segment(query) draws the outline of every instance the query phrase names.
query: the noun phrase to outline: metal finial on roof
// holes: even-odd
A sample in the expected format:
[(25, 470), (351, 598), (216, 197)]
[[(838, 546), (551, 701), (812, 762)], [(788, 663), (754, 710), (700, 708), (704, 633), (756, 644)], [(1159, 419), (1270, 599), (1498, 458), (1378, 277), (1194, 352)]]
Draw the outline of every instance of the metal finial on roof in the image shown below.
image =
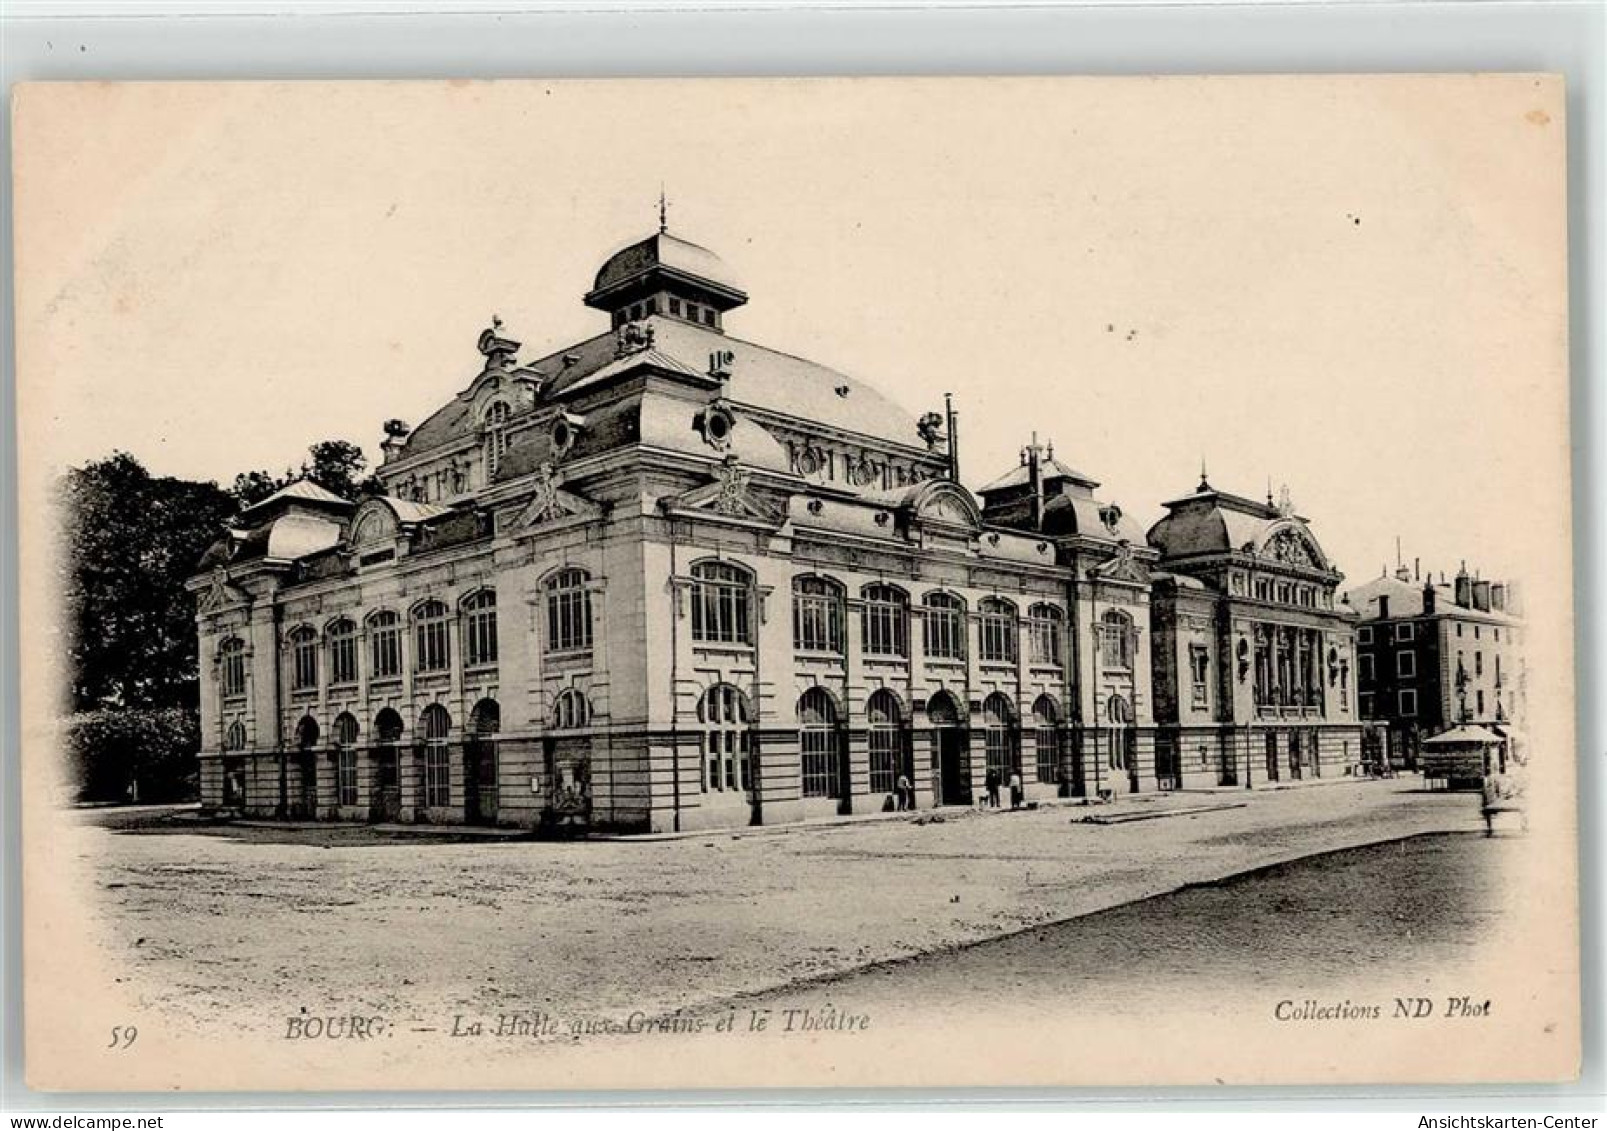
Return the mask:
[(494, 330), (500, 331), (503, 325), (503, 322), (498, 314), (493, 313), (491, 320), (492, 326)]
[(1046, 452), (1046, 458), (1051, 461), (1054, 459), (1054, 448), (1052, 439), (1047, 441)]
[(663, 184), (661, 181), (661, 190), (658, 203), (659, 225), (659, 232), (664, 234), (667, 230), (667, 198)]
[(1208, 480), (1206, 458), (1202, 455), (1201, 459), (1200, 476), (1200, 481), (1196, 492), (1204, 492), (1210, 490), (1210, 486)]

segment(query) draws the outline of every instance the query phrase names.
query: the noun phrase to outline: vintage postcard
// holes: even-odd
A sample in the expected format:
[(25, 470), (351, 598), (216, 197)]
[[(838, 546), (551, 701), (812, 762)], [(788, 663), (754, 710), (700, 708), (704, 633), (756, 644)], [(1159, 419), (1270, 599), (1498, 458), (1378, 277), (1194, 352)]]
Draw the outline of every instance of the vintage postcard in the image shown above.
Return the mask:
[(24, 85), (14, 90), (23, 647), (27, 1077), (36, 1088), (79, 1090), (883, 1087), (1555, 1081), (1577, 1075), (1580, 1051), (1568, 402), (1564, 86), (1554, 75)]

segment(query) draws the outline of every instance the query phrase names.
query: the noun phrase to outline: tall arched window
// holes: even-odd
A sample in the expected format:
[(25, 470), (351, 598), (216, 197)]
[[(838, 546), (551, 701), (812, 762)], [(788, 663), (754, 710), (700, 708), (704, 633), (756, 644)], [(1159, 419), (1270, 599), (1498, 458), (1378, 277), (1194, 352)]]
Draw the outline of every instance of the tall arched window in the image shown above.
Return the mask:
[(702, 728), (702, 787), (704, 792), (726, 792), (750, 789), (750, 740), (748, 699), (740, 690), (728, 684), (720, 684), (708, 689), (699, 702), (697, 716)]
[(1134, 635), (1132, 618), (1118, 609), (1110, 609), (1103, 614), (1099, 628), (1101, 663), (1106, 670), (1131, 670), (1133, 661)]
[(304, 690), (315, 689), (318, 685), (317, 631), (310, 626), (299, 626), (289, 634), (292, 675), (291, 690)]
[(589, 575), (579, 568), (564, 568), (552, 575), (545, 584), (547, 595), (547, 631), (546, 650), (550, 653), (590, 651), (592, 644), (591, 602), (589, 588)]
[(483, 418), (485, 453), (488, 480), (495, 475), (509, 444), (509, 436), (506, 426), (512, 411), (507, 401), (495, 400), (486, 409)]
[(906, 735), (902, 708), (896, 694), (884, 688), (873, 692), (867, 700), (866, 711), (869, 753), (870, 791), (874, 794), (886, 794), (894, 791), (899, 771), (905, 761)]
[(908, 656), (908, 630), (909, 606), (907, 594), (896, 587), (884, 584), (873, 584), (865, 587), (861, 594), (863, 602), (862, 620), (864, 653), (871, 656), (904, 657)]
[(824, 688), (814, 687), (805, 692), (798, 702), (797, 713), (800, 726), (800, 745), (803, 797), (839, 798), (841, 792), (838, 765), (842, 733), (835, 701)]
[(402, 668), (401, 622), (397, 613), (387, 610), (374, 613), (368, 620), (368, 629), (371, 662), (370, 677), (375, 680), (395, 679), (400, 677)]
[(708, 561), (693, 565), (690, 572), (694, 580), (691, 595), (692, 632), (696, 642), (751, 644), (751, 597), (752, 575), (748, 570), (728, 562)]
[(467, 597), (462, 603), (465, 665), (470, 667), (492, 665), (498, 661), (497, 610), (497, 598), (494, 590), (481, 589)]
[(404, 728), (403, 719), (396, 710), (388, 707), (380, 710), (375, 717), (374, 726), (374, 733), (378, 742), (383, 746), (400, 742)]
[(924, 618), (923, 639), (926, 657), (930, 659), (963, 659), (966, 654), (966, 618), (964, 601), (956, 595), (938, 591), (924, 595), (922, 602), (925, 611)]
[(554, 702), (552, 724), (554, 729), (575, 729), (584, 728), (590, 725), (591, 711), (589, 701), (582, 691), (570, 687), (559, 693)]
[(317, 746), (320, 735), (320, 729), (318, 724), (312, 716), (308, 715), (302, 718), (296, 727), (296, 745), (299, 750), (311, 750)]
[(1001, 693), (994, 692), (984, 700), (982, 707), (987, 769), (997, 772), (1000, 782), (1007, 782), (1012, 772), (1019, 769), (1019, 739), (1014, 708), (1008, 698)]
[(1033, 708), (1036, 754), (1036, 778), (1039, 783), (1052, 784), (1059, 780), (1060, 751), (1061, 743), (1060, 710), (1056, 701), (1050, 695), (1042, 695), (1035, 701)]
[(1059, 607), (1048, 603), (1038, 603), (1029, 608), (1029, 663), (1059, 666), (1062, 662), (1062, 640), (1064, 629), (1064, 615)]
[(358, 804), (359, 794), (357, 775), (357, 752), (355, 748), (359, 733), (358, 720), (350, 712), (341, 712), (334, 721), (333, 728), (336, 745), (336, 794), (337, 804), (343, 806), (354, 806)]
[(450, 759), (447, 740), (451, 727), (450, 715), (441, 704), (431, 704), (422, 711), (420, 722), (424, 738), (425, 806), (435, 808), (445, 808), (451, 805)]
[(231, 637), (224, 640), (219, 648), (221, 692), (224, 698), (235, 698), (244, 696), (246, 691), (245, 670), (245, 643), (240, 637)]
[(982, 662), (1016, 663), (1018, 658), (1017, 612), (1014, 604), (1002, 599), (989, 597), (979, 602), (979, 655)]
[(247, 744), (247, 733), (244, 724), (239, 720), (230, 725), (226, 733), (224, 747), (226, 751), (234, 752), (244, 750)]
[(793, 625), (794, 645), (797, 650), (841, 654), (843, 650), (843, 587), (831, 579), (815, 576), (795, 578), (793, 585)]
[(449, 609), (442, 601), (431, 599), (420, 604), (414, 611), (415, 650), (414, 659), (414, 670), (422, 673), (448, 670), (450, 663), (450, 637), (448, 629)]
[(357, 683), (358, 677), (358, 661), (355, 623), (348, 618), (339, 618), (328, 627), (327, 634), (329, 653), (329, 676), (331, 685), (344, 685)]

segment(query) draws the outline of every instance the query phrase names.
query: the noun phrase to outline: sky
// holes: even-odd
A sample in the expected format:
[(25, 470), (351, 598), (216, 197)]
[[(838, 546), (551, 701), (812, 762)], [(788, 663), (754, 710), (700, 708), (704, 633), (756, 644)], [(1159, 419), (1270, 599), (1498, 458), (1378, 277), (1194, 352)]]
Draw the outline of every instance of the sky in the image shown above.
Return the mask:
[(383, 420), (422, 421), (479, 371), (475, 339), (495, 312), (532, 359), (603, 330), (607, 320), (579, 302), (608, 253), (654, 230), (662, 185), (672, 231), (721, 254), (751, 297), (726, 319), (728, 333), (827, 364), (873, 384), (917, 415), (955, 396), (965, 482), (973, 489), (1011, 467), (1033, 432), (1146, 526), (1197, 483), (1203, 460), (1214, 487), (1259, 498), (1284, 486), (1350, 584), (1404, 558), (1451, 574), (1463, 558), (1488, 577), (1524, 576), (1528, 528), (1567, 534), (1565, 221), (1559, 88), (1524, 75), (1375, 78), (655, 82), (96, 85), (22, 88), (16, 118), (19, 399), (25, 456), (42, 475), (123, 448), (158, 473), (229, 482), (238, 471), (297, 464), (309, 442), (346, 437), (377, 459)]

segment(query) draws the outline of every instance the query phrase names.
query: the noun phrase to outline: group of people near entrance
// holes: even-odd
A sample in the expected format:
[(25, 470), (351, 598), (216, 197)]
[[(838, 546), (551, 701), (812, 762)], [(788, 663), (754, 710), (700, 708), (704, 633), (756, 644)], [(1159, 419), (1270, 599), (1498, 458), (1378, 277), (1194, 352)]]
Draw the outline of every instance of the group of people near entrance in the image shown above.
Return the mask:
[[(1002, 776), (997, 768), (989, 767), (985, 779), (987, 807), (996, 808), (1000, 807), (1000, 792), (1002, 781)], [(1024, 787), (1019, 770), (1012, 770), (1008, 783), (1012, 809), (1019, 809), (1024, 801)]]

